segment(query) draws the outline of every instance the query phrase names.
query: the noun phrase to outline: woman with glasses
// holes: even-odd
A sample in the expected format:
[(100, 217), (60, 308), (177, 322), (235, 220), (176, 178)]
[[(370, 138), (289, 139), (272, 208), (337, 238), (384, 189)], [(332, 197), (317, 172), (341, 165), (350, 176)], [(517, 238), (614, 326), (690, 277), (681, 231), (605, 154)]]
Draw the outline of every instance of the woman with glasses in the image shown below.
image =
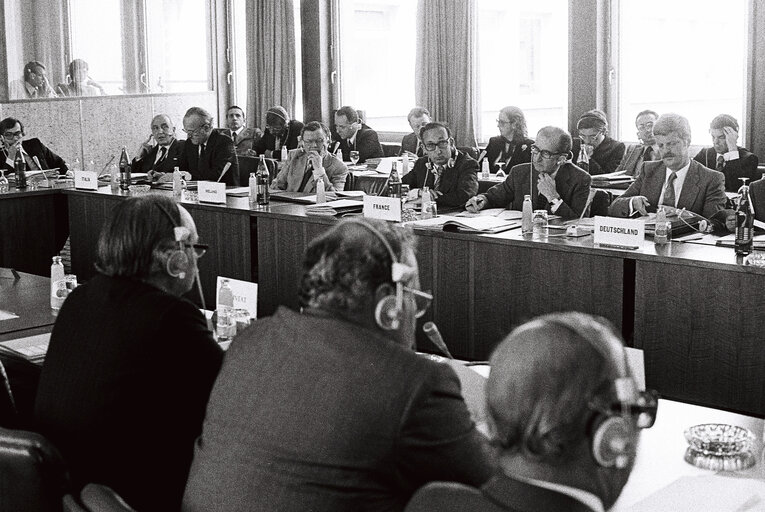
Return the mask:
[(167, 197), (152, 194), (120, 201), (104, 225), (99, 237), (96, 266), (100, 273), (75, 290), (64, 301), (52, 333), (36, 396), (35, 418), (38, 428), (62, 451), (77, 487), (92, 481), (110, 486), (137, 510), (179, 510), (195, 439), (200, 433), (208, 397), (222, 360), (222, 351), (215, 342), (199, 309), (182, 296), (191, 290), (197, 276), (197, 261), (206, 248), (200, 244), (195, 224), (189, 213)]
[(579, 138), (574, 141), (572, 161), (593, 175), (609, 173), (614, 172), (621, 162), (626, 150), (625, 144), (611, 138), (608, 134), (608, 124), (606, 116), (602, 111), (596, 109), (583, 113), (577, 124)]
[(499, 136), (491, 137), (485, 151), (485, 158), (489, 161), (491, 173), (495, 173), (500, 169), (508, 171), (518, 164), (531, 162), (530, 148), (534, 141), (527, 136), (527, 128), (524, 113), (520, 108), (513, 106), (508, 106), (499, 111), (497, 125), (500, 132)]
[(48, 148), (37, 138), (22, 140), (24, 136), (24, 128), (22, 122), (18, 119), (10, 117), (3, 119), (0, 123), (0, 166), (5, 173), (14, 173), (14, 163), (17, 152), (21, 152), (29, 170), (37, 170), (58, 169), (60, 174), (65, 174), (68, 168), (64, 160)]

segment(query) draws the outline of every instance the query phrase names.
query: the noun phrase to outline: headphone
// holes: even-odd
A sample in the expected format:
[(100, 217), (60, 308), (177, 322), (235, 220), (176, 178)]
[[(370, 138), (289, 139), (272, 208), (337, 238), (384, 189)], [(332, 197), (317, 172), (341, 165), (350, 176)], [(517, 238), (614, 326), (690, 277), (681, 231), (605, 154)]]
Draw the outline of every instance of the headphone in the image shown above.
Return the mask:
[[(446, 168), (453, 168), (458, 157), (460, 152), (456, 147), (452, 145), (452, 149), (448, 160), (446, 164)], [(428, 173), (433, 173), (434, 165), (428, 154), (428, 159), (426, 163), (426, 167), (427, 171), (423, 183), (423, 187), (427, 183)]]
[(190, 262), (185, 250), (184, 241), (188, 239), (190, 235), (190, 231), (187, 227), (181, 226), (174, 220), (169, 212), (161, 205), (157, 204), (157, 206), (170, 220), (174, 227), (174, 240), (177, 244), (173, 251), (167, 259), (165, 263), (165, 267), (169, 275), (178, 279), (185, 279), (187, 270)]
[(391, 294), (384, 297), (377, 302), (374, 313), (377, 325), (382, 329), (387, 331), (394, 330), (399, 330), (403, 313), (403, 283), (404, 279), (413, 273), (414, 269), (410, 266), (401, 263), (395, 254), (390, 244), (381, 232), (373, 226), (359, 220), (351, 219), (346, 221), (346, 224), (354, 224), (363, 227), (372, 233), (383, 244), (390, 256), (392, 261), (391, 270), (391, 279), (396, 285), (396, 290), (395, 295)]

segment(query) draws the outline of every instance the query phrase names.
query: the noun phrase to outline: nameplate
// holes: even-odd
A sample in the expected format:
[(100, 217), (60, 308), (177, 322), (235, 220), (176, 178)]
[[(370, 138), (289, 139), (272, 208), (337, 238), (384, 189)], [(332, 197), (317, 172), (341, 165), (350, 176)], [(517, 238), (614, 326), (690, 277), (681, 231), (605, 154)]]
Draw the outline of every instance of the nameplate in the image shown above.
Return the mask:
[(597, 245), (629, 249), (639, 249), (644, 244), (645, 226), (644, 219), (625, 219), (621, 218), (596, 216), (594, 219), (594, 243)]
[[(257, 319), (257, 310), (258, 284), (247, 281), (238, 280), (229, 278), (224, 278), (227, 279), (233, 295), (233, 307), (237, 309), (245, 309), (250, 313), (250, 318)], [(216, 287), (216, 308), (219, 304), (219, 293), (221, 286), (222, 277), (218, 275)]]
[(74, 185), (76, 189), (93, 190), (98, 190), (98, 180), (97, 173), (92, 171), (74, 171)]
[(365, 195), (363, 199), (363, 217), (372, 218), (390, 221), (401, 222), (401, 199), (393, 197), (384, 197)]
[(201, 202), (222, 204), (226, 204), (226, 184), (217, 182), (205, 181), (198, 181), (198, 200)]

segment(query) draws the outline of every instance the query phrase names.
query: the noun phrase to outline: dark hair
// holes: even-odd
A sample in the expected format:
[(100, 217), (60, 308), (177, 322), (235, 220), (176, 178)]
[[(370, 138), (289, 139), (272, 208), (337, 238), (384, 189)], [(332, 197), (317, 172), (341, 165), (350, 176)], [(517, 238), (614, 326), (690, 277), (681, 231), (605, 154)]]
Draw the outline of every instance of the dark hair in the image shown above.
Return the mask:
[(418, 135), (421, 141), (424, 137), (425, 133), (431, 130), (442, 128), (446, 130), (448, 138), (449, 137), (453, 136), (449, 127), (446, 123), (438, 121), (432, 121), (421, 128)]
[(17, 124), (19, 124), (23, 136), (24, 132), (24, 127), (22, 122), (18, 119), (12, 117), (8, 117), (0, 121), (0, 132), (4, 132), (12, 128)]
[(74, 81), (75, 69), (82, 68), (89, 69), (88, 63), (82, 59), (75, 59), (70, 62), (68, 67), (70, 78)]
[(301, 306), (339, 312), (357, 312), (368, 304), (377, 288), (384, 283), (392, 284), (392, 259), (387, 249), (374, 233), (359, 224), (366, 224), (377, 230), (387, 241), (399, 261), (408, 249), (414, 250), (414, 240), (409, 230), (383, 221), (360, 218), (341, 221), (328, 231), (311, 242), (306, 251), (303, 262), (303, 273), (300, 284), (299, 297)]
[(43, 64), (38, 61), (29, 61), (24, 67), (23, 71), (25, 82), (29, 78), (29, 74), (34, 73), (36, 68), (42, 68), (44, 71), (46, 68)]
[(229, 111), (233, 109), (239, 109), (242, 113), (243, 117), (245, 115), (244, 110), (240, 107), (236, 105), (230, 105), (226, 111), (227, 115)]
[(546, 126), (538, 130), (537, 141), (541, 135), (552, 137), (557, 137), (556, 145), (556, 153), (565, 154), (571, 154), (572, 146), (572, 139), (570, 134), (565, 130), (561, 128), (553, 126)]
[(355, 123), (359, 121), (359, 116), (357, 111), (353, 107), (349, 106), (342, 106), (336, 111), (335, 116), (345, 116), (347, 120), (351, 123)]
[(710, 129), (722, 129), (726, 127), (734, 128), (733, 129), (738, 132), (739, 130), (739, 126), (737, 120), (733, 116), (726, 114), (720, 114), (713, 119), (710, 124)]
[(182, 225), (180, 212), (177, 205), (171, 198), (155, 194), (149, 194), (145, 196), (132, 197), (118, 203), (109, 216), (102, 228), (98, 238), (96, 268), (105, 275), (140, 279), (144, 279), (159, 271), (162, 267), (162, 262), (156, 255), (172, 248), (175, 243), (174, 228)]
[(608, 128), (608, 122), (605, 113), (597, 109), (593, 109), (584, 113), (582, 115), (577, 123), (577, 129), (587, 129), (594, 128), (602, 131), (607, 132)]
[(301, 130), (301, 138), (306, 131), (312, 132), (322, 130), (326, 138), (330, 138), (330, 133), (329, 129), (323, 122), (315, 121), (311, 121), (306, 123)]
[(427, 115), (429, 117), (431, 116), (430, 112), (424, 107), (417, 106), (411, 109), (407, 116), (408, 123), (413, 118), (417, 118), (422, 117)]
[(653, 110), (647, 109), (638, 113), (635, 118), (635, 122), (637, 123), (637, 121), (641, 116), (648, 115), (652, 115), (656, 118), (658, 118), (659, 114)]
[(527, 137), (528, 131), (524, 113), (519, 107), (513, 106), (506, 106), (500, 110), (500, 113), (504, 113), (507, 117), (509, 121), (515, 124), (514, 137), (520, 136)]

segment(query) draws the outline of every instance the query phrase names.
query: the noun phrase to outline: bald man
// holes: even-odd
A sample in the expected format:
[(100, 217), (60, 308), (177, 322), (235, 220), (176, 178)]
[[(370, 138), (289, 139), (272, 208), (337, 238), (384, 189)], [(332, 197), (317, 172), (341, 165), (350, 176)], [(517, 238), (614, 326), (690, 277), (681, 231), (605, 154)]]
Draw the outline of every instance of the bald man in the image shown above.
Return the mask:
[(151, 134), (146, 141), (142, 143), (132, 165), (133, 172), (150, 173), (154, 181), (163, 180), (163, 175), (173, 172), (175, 166), (179, 165), (179, 159), (183, 151), (183, 141), (176, 140), (176, 129), (171, 119), (165, 114), (158, 114), (151, 120)]

